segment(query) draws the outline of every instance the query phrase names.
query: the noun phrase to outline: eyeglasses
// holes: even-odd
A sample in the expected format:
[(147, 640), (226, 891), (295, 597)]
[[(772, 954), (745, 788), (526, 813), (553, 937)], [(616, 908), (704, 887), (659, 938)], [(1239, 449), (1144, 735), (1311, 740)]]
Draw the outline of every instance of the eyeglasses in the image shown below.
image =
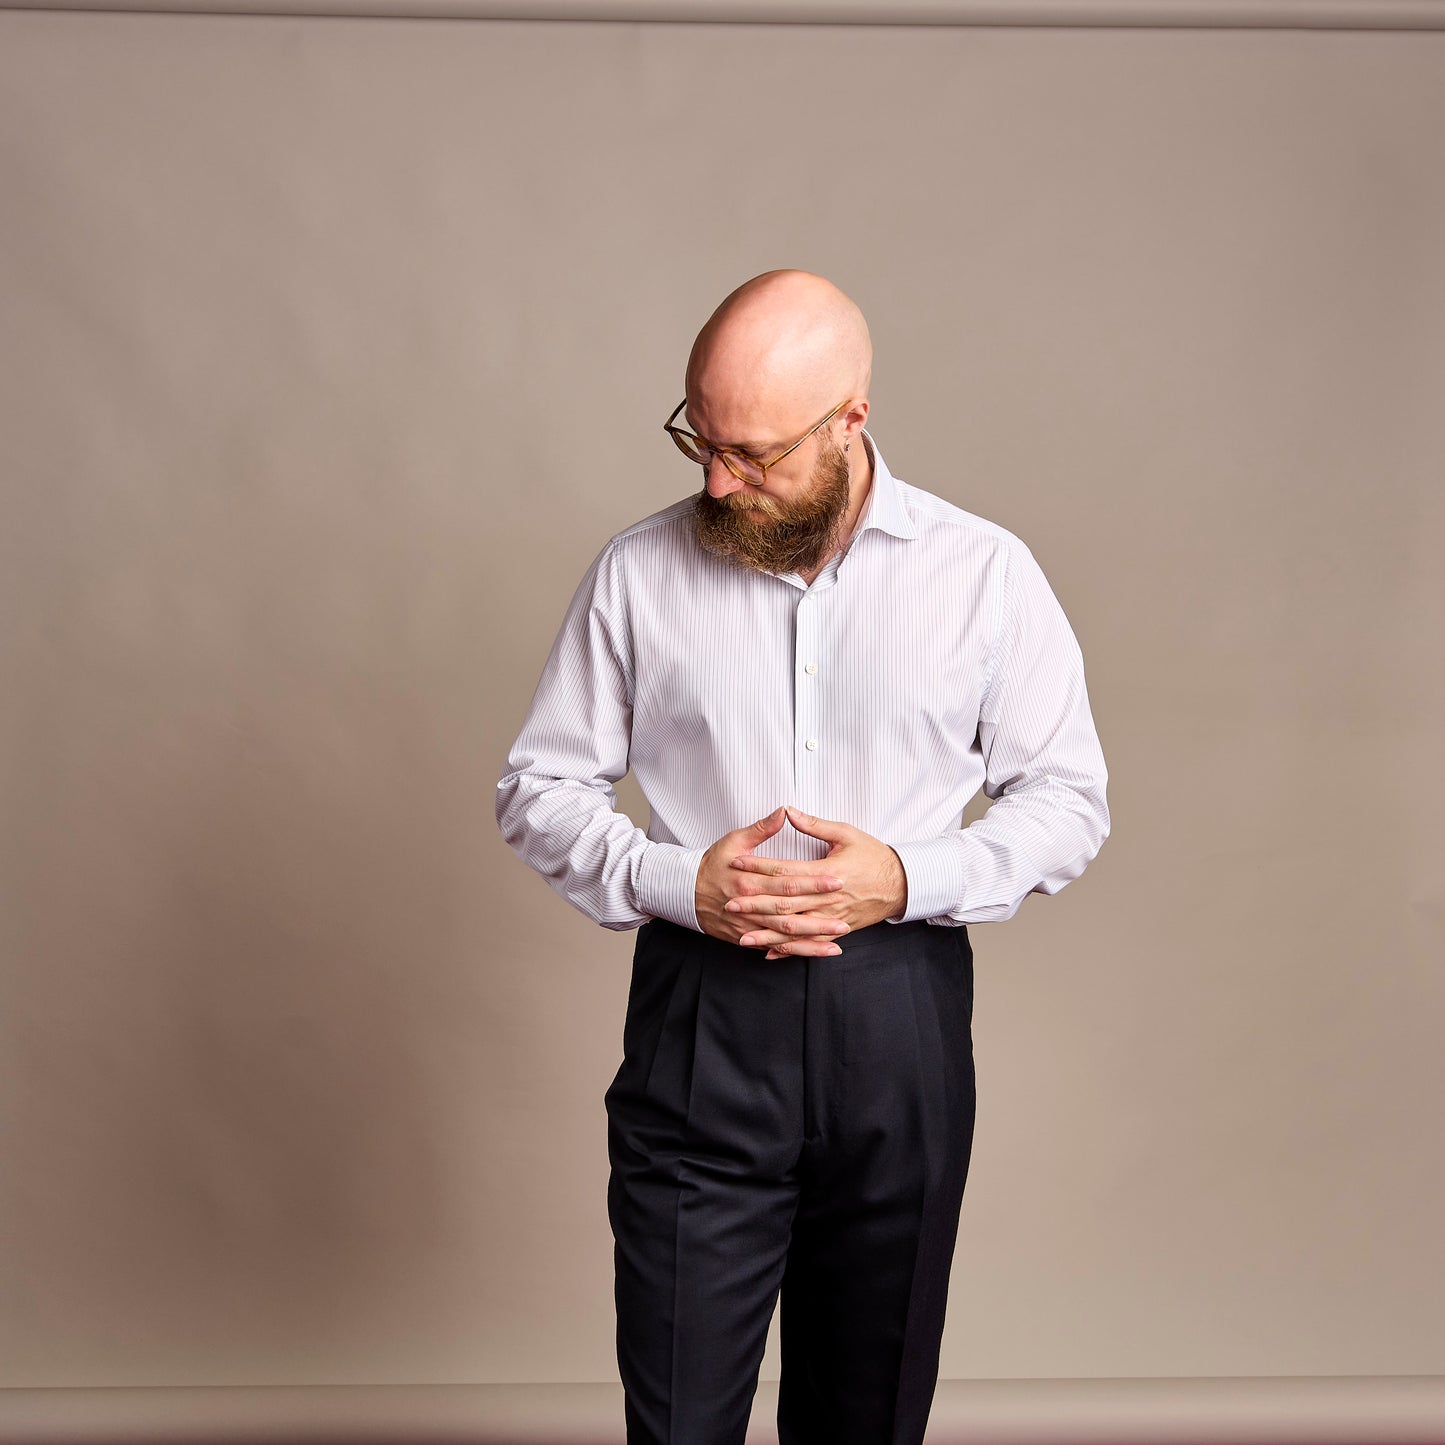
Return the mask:
[(706, 439), (673, 424), (676, 418), (688, 403), (685, 397), (663, 426), (684, 455), (705, 468), (709, 467), (714, 456), (720, 457), (730, 474), (742, 482), (757, 486), (764, 484), (768, 470), (782, 460), (838, 414), (848, 403), (851, 397), (838, 405), (802, 436), (769, 461), (763, 463), (739, 449), (715, 445)]

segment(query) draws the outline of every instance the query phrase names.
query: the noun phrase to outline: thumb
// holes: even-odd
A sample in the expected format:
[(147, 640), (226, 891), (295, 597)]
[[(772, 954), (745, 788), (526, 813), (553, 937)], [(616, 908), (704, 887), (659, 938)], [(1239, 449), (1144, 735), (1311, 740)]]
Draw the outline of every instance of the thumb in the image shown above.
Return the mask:
[(745, 847), (750, 848), (779, 832), (786, 821), (786, 808), (781, 806), (767, 816), (737, 831)]
[(846, 824), (809, 815), (790, 805), (786, 810), (789, 819), (797, 831), (834, 843), (843, 842), (847, 831)]

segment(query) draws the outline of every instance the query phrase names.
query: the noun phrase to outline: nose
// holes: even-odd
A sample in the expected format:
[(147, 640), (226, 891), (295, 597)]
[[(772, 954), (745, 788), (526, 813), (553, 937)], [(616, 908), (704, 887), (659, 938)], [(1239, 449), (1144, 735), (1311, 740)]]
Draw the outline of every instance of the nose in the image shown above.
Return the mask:
[(705, 469), (706, 490), (715, 499), (744, 488), (745, 484), (731, 473), (721, 458), (715, 454)]

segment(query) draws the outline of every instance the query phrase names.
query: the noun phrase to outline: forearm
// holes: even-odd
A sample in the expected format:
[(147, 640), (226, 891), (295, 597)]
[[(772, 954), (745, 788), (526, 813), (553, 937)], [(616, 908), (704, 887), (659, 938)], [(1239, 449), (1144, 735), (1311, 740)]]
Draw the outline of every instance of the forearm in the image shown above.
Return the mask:
[(1081, 874), (1108, 837), (1107, 770), (1089, 704), (1081, 653), (1069, 624), (1031, 553), (1020, 544), (1011, 553), (1000, 635), (988, 687), (980, 708), (977, 743), (985, 764), (984, 792), (994, 801), (982, 819), (942, 837), (895, 845), (908, 878), (908, 904), (902, 921), (947, 917), (958, 923), (995, 922), (1011, 918), (1029, 892), (1055, 893)]
[(497, 788), (496, 817), (504, 838), (526, 865), (537, 871), (560, 895), (599, 925), (616, 930), (633, 929), (657, 916), (696, 930), (695, 881), (702, 852), (652, 840), (615, 806), (615, 794), (576, 779), (542, 775), (519, 767), (504, 774)]
[(701, 851), (649, 839), (618, 807), (613, 784), (628, 771), (631, 727), (630, 640), (623, 586), (614, 544), (608, 543), (580, 582), (544, 668), (521, 732), (507, 757), (497, 787), (495, 811), (501, 833), (523, 862), (540, 873), (557, 892), (599, 925), (618, 930), (635, 929), (655, 916), (696, 929), (695, 886)]
[(900, 921), (947, 917), (961, 924), (1003, 921), (1013, 916), (1029, 892), (1056, 893), (1083, 872), (1109, 834), (1109, 817), (1102, 780), (1084, 787), (1044, 777), (997, 798), (985, 815), (969, 826), (934, 839), (894, 845), (907, 875), (908, 905)]

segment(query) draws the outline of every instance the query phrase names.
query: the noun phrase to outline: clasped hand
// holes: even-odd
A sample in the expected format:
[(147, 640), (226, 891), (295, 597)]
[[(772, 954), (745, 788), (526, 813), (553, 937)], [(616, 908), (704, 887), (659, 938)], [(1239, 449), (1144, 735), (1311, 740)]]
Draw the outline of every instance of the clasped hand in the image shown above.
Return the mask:
[[(712, 936), (747, 947), (767, 948), (767, 959), (786, 955), (825, 956), (841, 953), (836, 937), (901, 913), (906, 905), (906, 874), (895, 850), (853, 825), (810, 816), (790, 807), (780, 807), (767, 817), (723, 836), (704, 854), (698, 873), (695, 901), (699, 926)], [(799, 831), (830, 843), (827, 857), (816, 860), (757, 858), (753, 850), (789, 822)]]

